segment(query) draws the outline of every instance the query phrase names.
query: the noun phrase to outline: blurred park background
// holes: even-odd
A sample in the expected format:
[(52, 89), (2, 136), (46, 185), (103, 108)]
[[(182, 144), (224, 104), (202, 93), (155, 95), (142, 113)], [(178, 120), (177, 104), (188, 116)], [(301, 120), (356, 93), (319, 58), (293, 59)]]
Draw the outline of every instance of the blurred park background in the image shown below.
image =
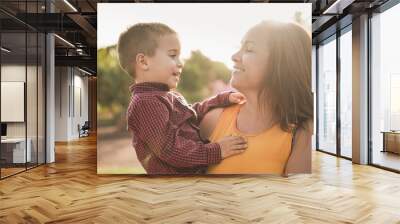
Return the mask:
[[(116, 48), (116, 44), (119, 34), (126, 28), (121, 28), (118, 34), (107, 29), (107, 22), (103, 22), (112, 17), (113, 24), (109, 24), (113, 29), (120, 20), (124, 24), (132, 25), (136, 22), (156, 21), (153, 19), (162, 17), (161, 11), (157, 13), (157, 8), (148, 6), (153, 4), (129, 4), (131, 8), (124, 6), (128, 4), (117, 4), (118, 8), (124, 8), (131, 16), (134, 11), (143, 13), (143, 7), (151, 12), (152, 17), (127, 22), (126, 18), (118, 20), (113, 12), (122, 10), (111, 7), (115, 4), (99, 4), (98, 48), (97, 59), (98, 88), (97, 111), (98, 115), (97, 146), (97, 165), (99, 174), (145, 174), (144, 170), (137, 159), (135, 152), (132, 146), (130, 133), (127, 131), (126, 110), (130, 100), (129, 86), (133, 84), (132, 78), (121, 69), (119, 65)], [(247, 21), (246, 26), (234, 22), (238, 19), (235, 14), (235, 10), (231, 10), (232, 14), (226, 16), (226, 21), (219, 22), (232, 25), (231, 31), (219, 28), (215, 30), (212, 26), (195, 26), (199, 29), (212, 30), (207, 32), (208, 38), (202, 37), (206, 31), (200, 32), (197, 36), (193, 34), (193, 25), (188, 21), (182, 22), (180, 17), (170, 21), (158, 20), (177, 30), (182, 43), (182, 57), (184, 65), (177, 91), (181, 93), (189, 103), (193, 103), (229, 89), (229, 83), (231, 71), (231, 56), (240, 45), (240, 41), (246, 31), (254, 25), (263, 20), (263, 17)], [(266, 15), (264, 19), (271, 19), (273, 12), (281, 15), (280, 20), (296, 22), (301, 25), (310, 33), (311, 27), (311, 9), (305, 4), (297, 4), (297, 8), (291, 5), (290, 10), (283, 6), (287, 4), (275, 4), (273, 8), (264, 3), (265, 12), (272, 12)], [(218, 23), (217, 17), (213, 17), (211, 8), (195, 9), (192, 4), (185, 8), (185, 12), (191, 12), (206, 13)], [(186, 19), (198, 19), (195, 14)], [(235, 4), (222, 4), (227, 8)], [(212, 7), (215, 11), (220, 17), (220, 11)], [(281, 5), (277, 13), (276, 5)], [(134, 14), (140, 18), (147, 16)], [(128, 15), (121, 12), (121, 16)], [(169, 11), (163, 6), (164, 11)], [(183, 26), (189, 24), (188, 28)], [(238, 5), (232, 8), (237, 9)], [(252, 5), (251, 9), (256, 9)], [(282, 18), (282, 13), (286, 16)], [(180, 28), (175, 28), (181, 24)]]

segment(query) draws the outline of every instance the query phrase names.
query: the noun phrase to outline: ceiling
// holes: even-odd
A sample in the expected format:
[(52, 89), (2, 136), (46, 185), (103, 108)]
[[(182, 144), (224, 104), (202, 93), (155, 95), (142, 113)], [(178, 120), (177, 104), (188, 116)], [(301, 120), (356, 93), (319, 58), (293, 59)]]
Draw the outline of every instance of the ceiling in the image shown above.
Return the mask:
[[(55, 32), (60, 38), (55, 38), (56, 65), (60, 65), (79, 66), (95, 74), (97, 65), (96, 66), (97, 51), (96, 41), (97, 19), (97, 3), (138, 2), (177, 2), (177, 1), (156, 0), (152, 1), (148, 0), (127, 0), (123, 1), (113, 0), (48, 0), (48, 4), (46, 9), (45, 0), (38, 1), (12, 0), (1, 0), (0, 5), (0, 19), (2, 31), (11, 34), (3, 35), (7, 42), (12, 41), (16, 42), (11, 46), (22, 51), (22, 48), (17, 45), (24, 46), (25, 40), (19, 33), (27, 28), (32, 31), (49, 32)], [(352, 17), (368, 10), (372, 10), (389, 0), (291, 0), (287, 1), (281, 0), (264, 0), (242, 1), (230, 1), (233, 2), (249, 2), (288, 3), (312, 3), (312, 24), (313, 44), (319, 41), (335, 32), (339, 26), (346, 26), (347, 23), (351, 23)], [(224, 1), (207, 0), (199, 1), (183, 1), (178, 2), (224, 2)], [(35, 45), (30, 44), (28, 48), (29, 53), (31, 51), (30, 47)], [(341, 23), (337, 23), (340, 19)], [(49, 13), (51, 8), (52, 13)]]

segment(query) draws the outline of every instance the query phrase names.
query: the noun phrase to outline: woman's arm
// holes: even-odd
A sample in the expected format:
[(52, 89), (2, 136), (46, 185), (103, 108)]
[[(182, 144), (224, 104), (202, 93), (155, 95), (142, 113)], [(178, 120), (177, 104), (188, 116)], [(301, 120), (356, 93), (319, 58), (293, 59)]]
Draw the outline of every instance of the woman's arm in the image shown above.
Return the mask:
[(223, 110), (223, 108), (217, 108), (215, 109), (214, 109), (205, 114), (204, 118), (201, 120), (200, 125), (200, 135), (202, 139), (208, 139), (210, 138), (212, 133), (216, 126), (219, 118)]
[(307, 122), (306, 129), (302, 128), (297, 130), (295, 135), (293, 148), (285, 169), (284, 174), (285, 175), (296, 173), (311, 173), (312, 156), (311, 153), (311, 142), (313, 130), (313, 125), (312, 121)]

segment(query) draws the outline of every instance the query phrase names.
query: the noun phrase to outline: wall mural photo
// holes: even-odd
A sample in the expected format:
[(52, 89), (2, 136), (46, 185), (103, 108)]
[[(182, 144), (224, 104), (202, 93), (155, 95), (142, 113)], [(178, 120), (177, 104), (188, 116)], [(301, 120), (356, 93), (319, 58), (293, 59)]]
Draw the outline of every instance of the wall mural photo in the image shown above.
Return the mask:
[(164, 3), (157, 4), (139, 3), (100, 3), (98, 7), (98, 94), (97, 105), (98, 117), (97, 170), (98, 174), (192, 175), (219, 174), (270, 174), (286, 176), (290, 174), (311, 173), (311, 138), (313, 134), (313, 94), (311, 90), (311, 4), (270, 4), (266, 3), (222, 4), (210, 3), (206, 4)]

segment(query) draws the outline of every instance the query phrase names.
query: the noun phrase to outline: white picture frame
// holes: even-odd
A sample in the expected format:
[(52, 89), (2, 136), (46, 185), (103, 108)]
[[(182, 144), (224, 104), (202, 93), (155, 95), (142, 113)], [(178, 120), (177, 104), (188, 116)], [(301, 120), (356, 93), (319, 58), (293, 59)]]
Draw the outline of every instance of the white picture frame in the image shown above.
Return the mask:
[(2, 81), (1, 84), (1, 122), (25, 122), (24, 116), (24, 112), (25, 90), (25, 82), (10, 82)]

